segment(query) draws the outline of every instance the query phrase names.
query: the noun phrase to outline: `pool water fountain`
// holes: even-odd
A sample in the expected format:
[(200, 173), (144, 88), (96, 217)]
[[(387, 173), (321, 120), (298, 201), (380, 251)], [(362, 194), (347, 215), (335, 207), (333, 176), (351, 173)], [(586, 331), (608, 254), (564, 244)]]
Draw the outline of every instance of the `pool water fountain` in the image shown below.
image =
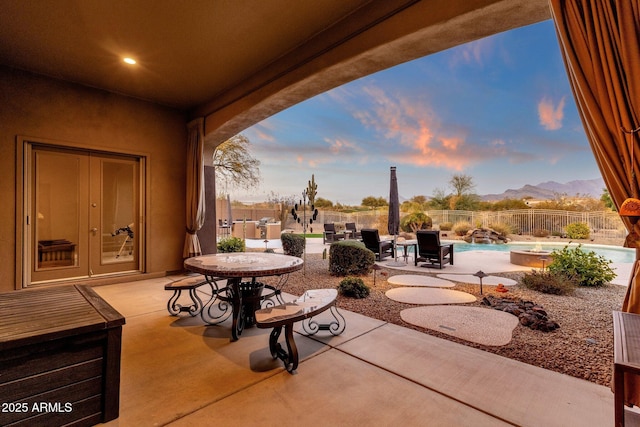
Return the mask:
[(467, 234), (463, 239), (468, 243), (481, 244), (501, 244), (508, 243), (509, 239), (503, 235), (496, 231), (490, 228), (475, 228), (477, 229), (470, 230)]

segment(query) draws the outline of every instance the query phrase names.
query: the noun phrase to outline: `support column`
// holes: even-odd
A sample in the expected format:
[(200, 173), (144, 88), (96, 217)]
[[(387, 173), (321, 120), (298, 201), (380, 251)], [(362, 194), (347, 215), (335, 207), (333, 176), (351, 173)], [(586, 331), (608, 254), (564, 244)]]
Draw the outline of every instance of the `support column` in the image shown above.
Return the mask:
[(203, 254), (212, 254), (217, 252), (217, 220), (216, 203), (215, 180), (215, 168), (212, 166), (205, 166), (204, 168), (205, 182), (205, 207), (206, 205), (205, 221), (203, 226), (197, 233), (199, 238)]

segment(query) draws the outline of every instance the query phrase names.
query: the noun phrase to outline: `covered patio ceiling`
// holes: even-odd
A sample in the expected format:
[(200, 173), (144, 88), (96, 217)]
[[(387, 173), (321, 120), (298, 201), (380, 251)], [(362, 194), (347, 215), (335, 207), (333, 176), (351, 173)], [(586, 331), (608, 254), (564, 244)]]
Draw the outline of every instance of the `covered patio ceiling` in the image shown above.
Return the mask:
[[(547, 0), (325, 0), (320, 1), (262, 0), (222, 1), (196, 0), (180, 3), (170, 0), (134, 0), (129, 2), (88, 0), (49, 0), (34, 2), (19, 0), (0, 0), (0, 64), (149, 101), (185, 111), (191, 118), (206, 117), (207, 145), (212, 147), (255, 123), (288, 107), (344, 83), (389, 67), (483, 37), (550, 18)], [(126, 65), (122, 59), (127, 56), (138, 60), (135, 66)]]

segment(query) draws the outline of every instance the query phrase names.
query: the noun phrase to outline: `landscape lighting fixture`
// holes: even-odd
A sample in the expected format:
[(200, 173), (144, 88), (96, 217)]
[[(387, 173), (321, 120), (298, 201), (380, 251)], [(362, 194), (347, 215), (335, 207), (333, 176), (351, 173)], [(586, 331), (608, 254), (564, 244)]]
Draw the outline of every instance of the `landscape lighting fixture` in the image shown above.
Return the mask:
[(472, 275), (474, 275), (480, 279), (480, 293), (482, 296), (483, 292), (483, 287), (482, 280), (483, 278), (489, 276), (481, 270)]

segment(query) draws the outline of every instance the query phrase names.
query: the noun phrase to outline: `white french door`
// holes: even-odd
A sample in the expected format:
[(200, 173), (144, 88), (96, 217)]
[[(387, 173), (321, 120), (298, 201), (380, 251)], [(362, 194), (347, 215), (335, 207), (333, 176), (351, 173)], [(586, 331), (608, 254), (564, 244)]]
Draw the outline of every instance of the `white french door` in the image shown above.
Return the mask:
[(136, 157), (105, 154), (54, 148), (33, 144), (29, 155), (30, 163), (27, 188), (29, 192), (27, 214), (27, 227), (29, 262), (29, 283), (34, 284), (140, 270), (141, 234), (142, 227), (141, 202), (141, 160)]

